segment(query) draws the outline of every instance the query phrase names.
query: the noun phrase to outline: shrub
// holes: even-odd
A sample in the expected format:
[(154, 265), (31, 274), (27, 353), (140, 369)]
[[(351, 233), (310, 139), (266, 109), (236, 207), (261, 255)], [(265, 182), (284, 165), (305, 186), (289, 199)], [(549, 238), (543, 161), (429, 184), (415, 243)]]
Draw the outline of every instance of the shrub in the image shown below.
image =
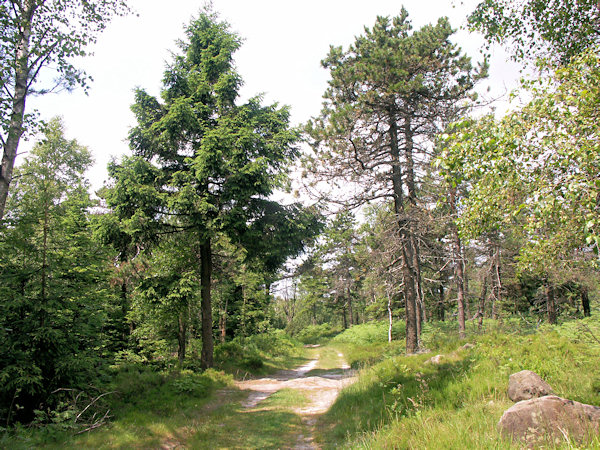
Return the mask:
[[(333, 338), (333, 342), (340, 343), (347, 343), (357, 345), (362, 345), (388, 342), (388, 335), (389, 323), (386, 321), (379, 321), (377, 322), (370, 322), (353, 326), (345, 330), (340, 334)], [(401, 322), (397, 321), (393, 323), (392, 332), (392, 339), (397, 340), (404, 339), (405, 335), (405, 325)]]
[(304, 328), (297, 333), (294, 337), (304, 344), (318, 344), (334, 336), (340, 332), (340, 330), (331, 326), (329, 323), (324, 323), (319, 325), (310, 325)]

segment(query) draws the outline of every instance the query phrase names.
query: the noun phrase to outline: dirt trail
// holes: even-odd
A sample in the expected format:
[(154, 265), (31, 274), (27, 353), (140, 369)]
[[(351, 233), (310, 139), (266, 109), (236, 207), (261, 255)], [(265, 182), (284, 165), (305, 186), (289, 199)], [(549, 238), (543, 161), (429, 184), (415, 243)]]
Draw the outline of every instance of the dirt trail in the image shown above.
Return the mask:
[(257, 407), (262, 401), (281, 389), (294, 389), (306, 392), (310, 402), (302, 407), (294, 408), (293, 412), (301, 416), (307, 430), (299, 436), (295, 449), (313, 449), (318, 448), (313, 442), (314, 429), (318, 416), (326, 412), (335, 401), (341, 389), (355, 381), (355, 374), (343, 359), (343, 354), (337, 353), (340, 363), (338, 368), (329, 370), (317, 370), (318, 375), (311, 375), (311, 371), (318, 366), (319, 358), (312, 360), (306, 364), (293, 370), (282, 371), (270, 377), (236, 382), (236, 387), (242, 390), (250, 391), (247, 399), (242, 402), (242, 406), (248, 409)]

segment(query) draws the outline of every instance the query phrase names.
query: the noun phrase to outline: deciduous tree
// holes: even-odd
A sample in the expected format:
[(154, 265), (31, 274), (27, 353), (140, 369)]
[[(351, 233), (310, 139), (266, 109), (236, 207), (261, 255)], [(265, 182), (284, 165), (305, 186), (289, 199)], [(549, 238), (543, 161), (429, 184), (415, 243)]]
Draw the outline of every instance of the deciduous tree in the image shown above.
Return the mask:
[[(104, 29), (113, 16), (128, 13), (125, 0), (1, 0), (0, 9), (0, 140), (4, 149), (0, 169), (0, 220), (2, 220), (20, 139), (27, 128), (26, 101), (29, 95), (46, 93), (56, 89), (71, 89), (77, 86), (86, 86), (89, 79), (84, 72), (75, 67), (73, 59), (87, 54), (86, 47), (96, 41), (98, 33)], [(40, 85), (40, 81), (50, 80), (55, 75), (54, 84)]]

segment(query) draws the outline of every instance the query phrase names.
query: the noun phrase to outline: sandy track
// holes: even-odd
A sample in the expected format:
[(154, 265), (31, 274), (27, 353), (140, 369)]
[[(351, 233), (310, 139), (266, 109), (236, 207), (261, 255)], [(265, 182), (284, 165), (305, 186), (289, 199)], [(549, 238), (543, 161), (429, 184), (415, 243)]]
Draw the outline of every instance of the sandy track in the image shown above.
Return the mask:
[(306, 364), (293, 370), (282, 371), (270, 377), (243, 381), (236, 381), (236, 386), (241, 390), (250, 391), (246, 400), (242, 401), (242, 406), (248, 409), (257, 407), (262, 401), (281, 389), (293, 389), (300, 390), (306, 393), (310, 402), (302, 407), (294, 408), (293, 412), (301, 416), (307, 430), (299, 436), (295, 449), (313, 449), (318, 448), (313, 442), (314, 427), (318, 416), (326, 412), (335, 401), (341, 389), (355, 381), (355, 374), (343, 360), (343, 355), (338, 353), (341, 363), (339, 368), (321, 372), (315, 376), (306, 376), (318, 365), (318, 359), (312, 360)]

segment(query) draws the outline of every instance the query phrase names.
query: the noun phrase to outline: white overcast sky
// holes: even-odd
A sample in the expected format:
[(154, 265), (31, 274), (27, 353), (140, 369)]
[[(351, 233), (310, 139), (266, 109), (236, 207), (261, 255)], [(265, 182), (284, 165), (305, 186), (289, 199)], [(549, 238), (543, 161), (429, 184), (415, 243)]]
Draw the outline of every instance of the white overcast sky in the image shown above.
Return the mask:
[[(213, 0), (213, 8), (245, 41), (235, 56), (236, 66), (245, 83), (241, 93), (244, 99), (264, 92), (266, 104), (276, 102), (291, 106), (293, 124), (299, 124), (320, 113), (321, 97), (327, 86), (328, 73), (319, 64), (327, 54), (330, 45), (349, 46), (366, 26), (372, 27), (378, 15), (397, 16), (404, 4), (415, 29), (428, 23), (436, 22), (440, 16), (448, 16), (456, 29), (464, 25), (466, 16), (479, 1), (473, 0), (407, 0), (403, 1), (381, 0)], [(45, 120), (58, 114), (64, 118), (67, 138), (74, 138), (91, 150), (96, 163), (88, 175), (94, 189), (100, 188), (107, 177), (106, 166), (112, 156), (117, 157), (128, 152), (127, 135), (135, 120), (129, 108), (133, 101), (133, 89), (140, 87), (157, 96), (166, 62), (170, 60), (170, 51), (176, 50), (175, 40), (183, 38), (183, 28), (202, 8), (204, 0), (129, 0), (137, 14), (115, 19), (100, 37), (93, 49), (94, 55), (84, 59), (81, 65), (94, 79), (87, 97), (81, 90), (70, 93), (53, 94), (29, 100), (28, 109), (37, 108)], [(506, 63), (504, 54), (498, 50), (491, 61), (491, 77), (483, 83), (491, 88), (492, 95), (500, 95), (512, 87), (518, 75), (517, 66)], [(479, 50), (482, 40), (478, 37), (459, 30), (454, 39), (475, 61), (480, 60)]]

